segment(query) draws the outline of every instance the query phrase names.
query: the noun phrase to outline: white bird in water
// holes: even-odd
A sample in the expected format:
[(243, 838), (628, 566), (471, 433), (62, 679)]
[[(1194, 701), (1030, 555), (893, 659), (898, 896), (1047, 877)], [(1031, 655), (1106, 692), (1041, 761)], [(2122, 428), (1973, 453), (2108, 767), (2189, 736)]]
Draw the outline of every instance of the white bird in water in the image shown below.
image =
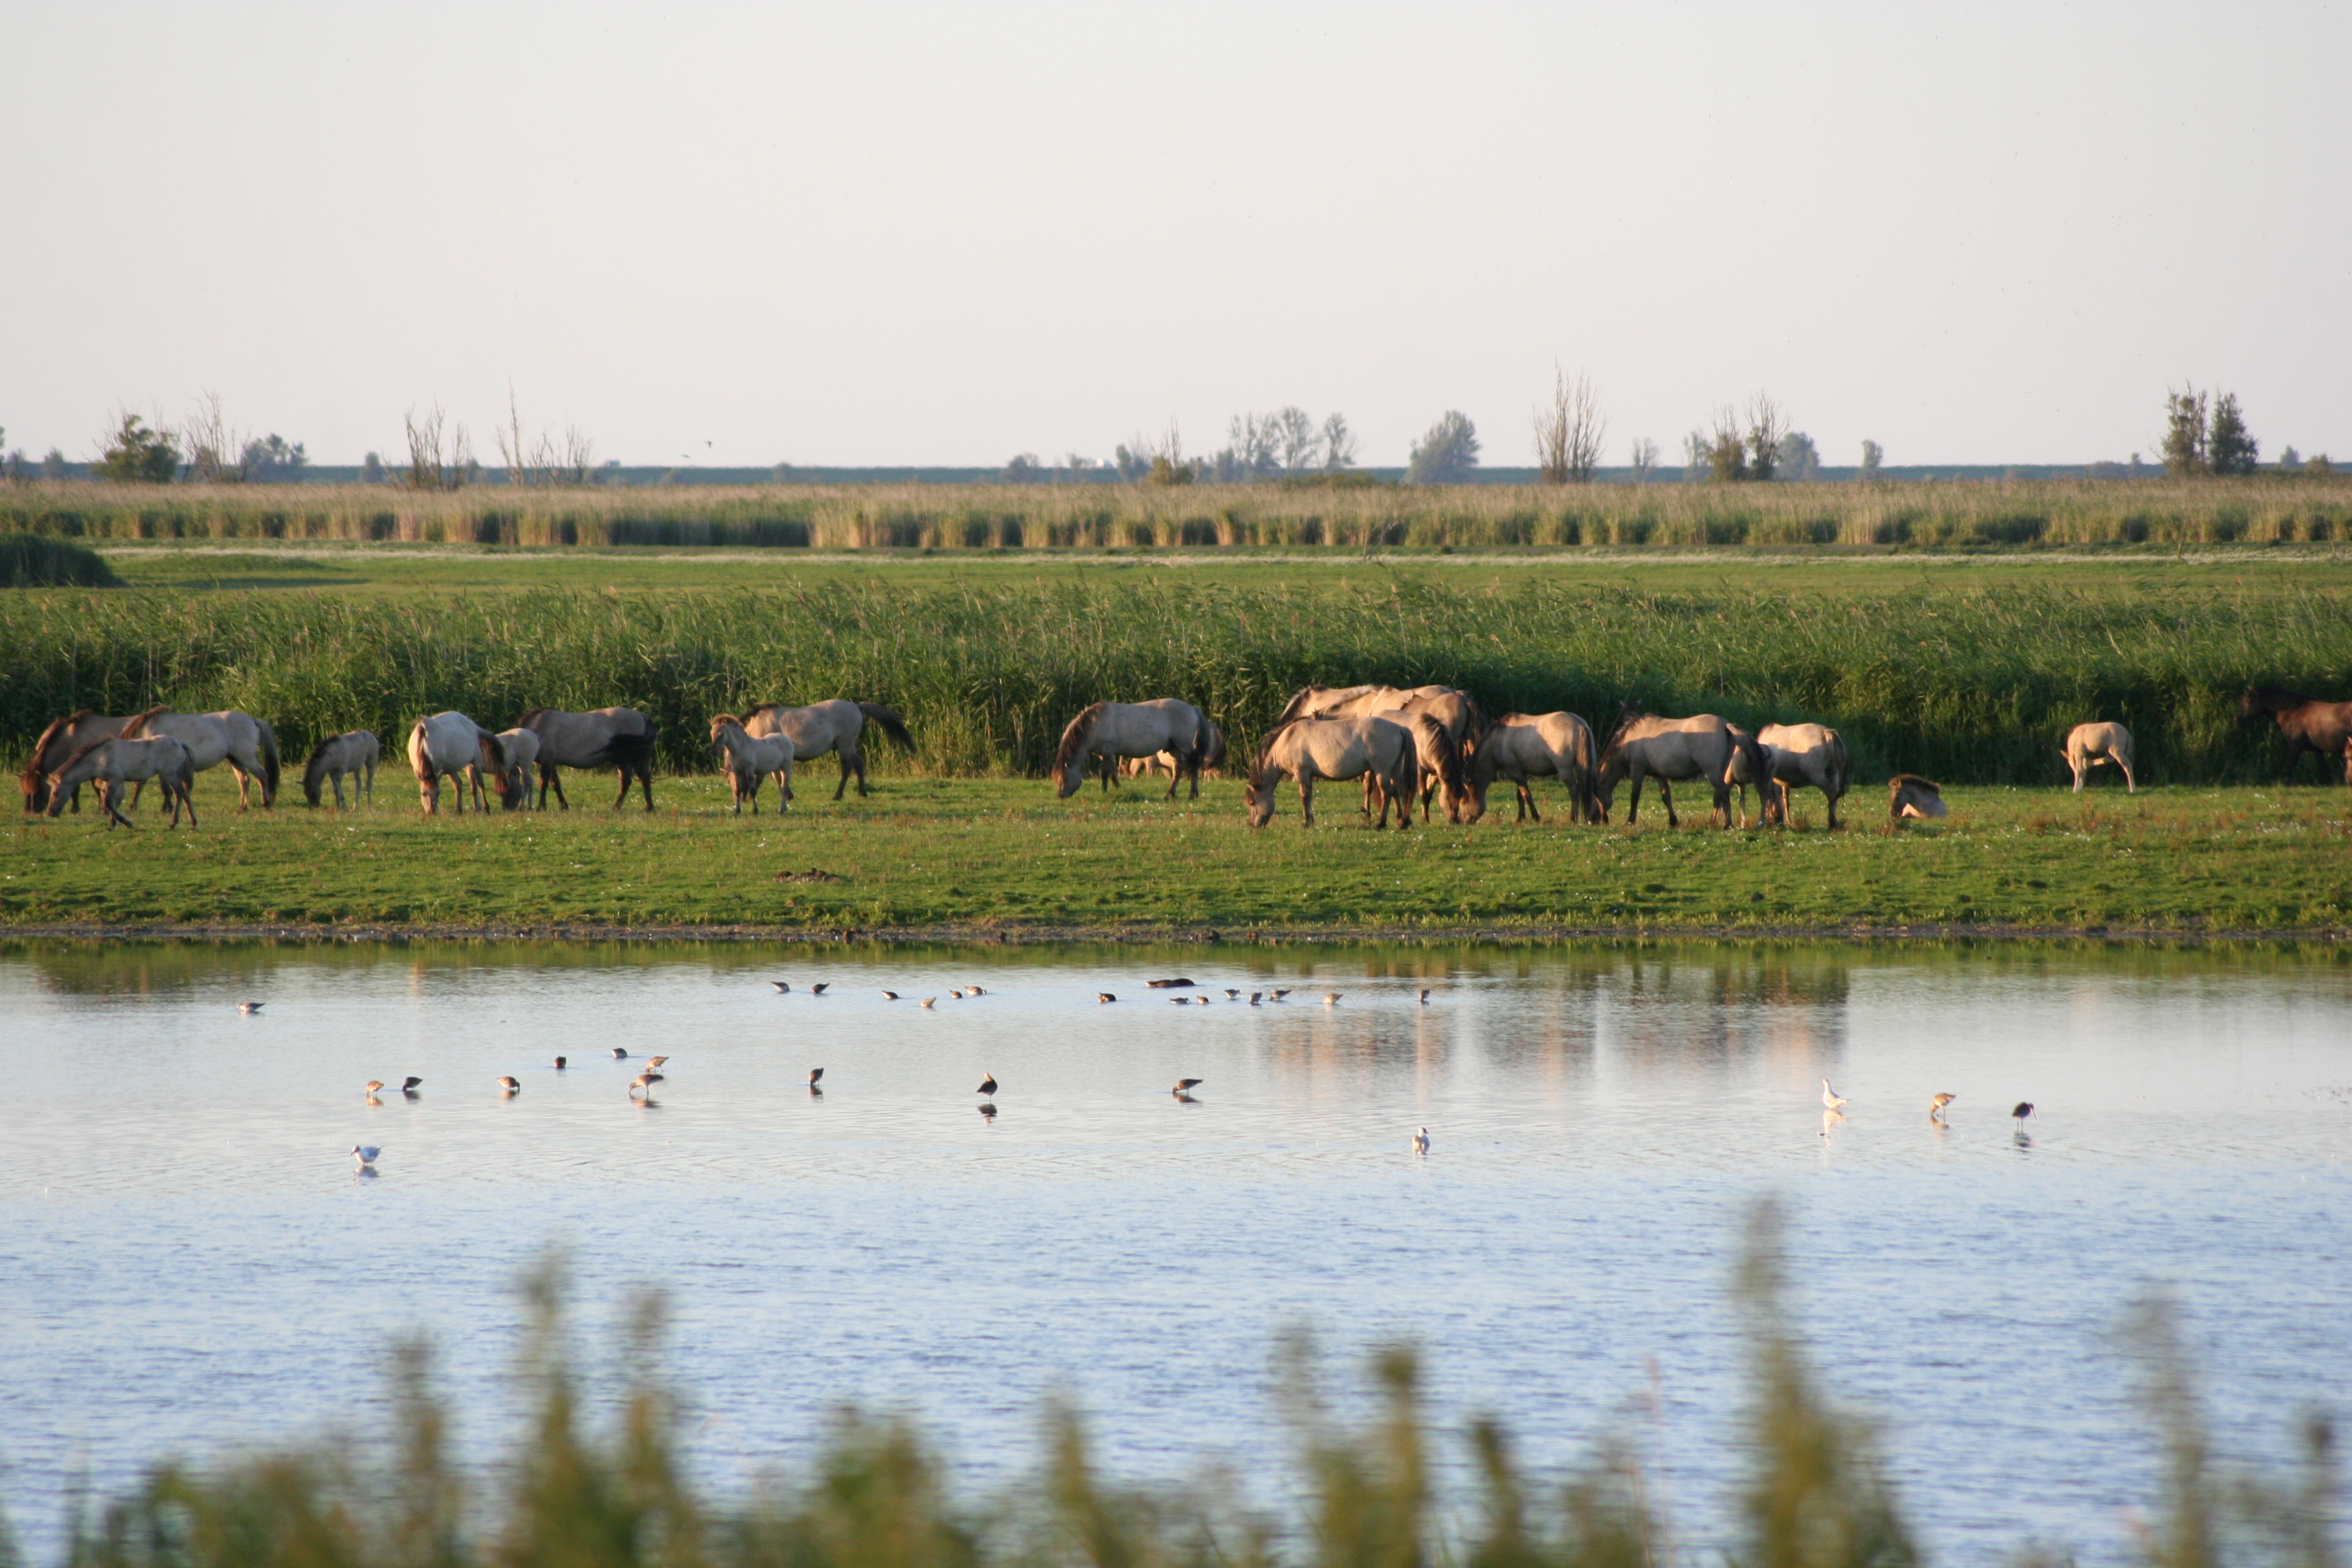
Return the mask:
[(241, 1015), (249, 1016), (258, 1015), (262, 1010), (265, 1004), (258, 1002), (245, 1002), (240, 1004), (238, 1009)]
[(382, 1152), (381, 1147), (375, 1146), (356, 1145), (350, 1151), (356, 1165), (362, 1170), (372, 1167)]
[(1822, 1080), (1822, 1100), (1825, 1108), (1833, 1111), (1842, 1110), (1848, 1102), (1846, 1099), (1837, 1095), (1832, 1088), (1829, 1081), (1825, 1078)]
[(786, 994), (790, 992), (791, 988), (790, 983), (782, 981), (775, 981), (771, 983), (774, 991), (779, 994)]
[(900, 999), (899, 994), (889, 990), (883, 990), (882, 994), (885, 1000), (896, 1000)]
[(1338, 1005), (1341, 999), (1342, 994), (1337, 993), (1325, 994), (1322, 1004), (1327, 1006), (1332, 1006)]
[(1418, 1129), (1412, 1141), (1412, 1151), (1418, 1155), (1425, 1155), (1430, 1152), (1431, 1142), (1428, 1129), (1424, 1126)]
[(621, 1047), (613, 1047), (610, 1052), (614, 1060), (625, 1060), (628, 1055), (627, 1051)]
[(510, 1076), (501, 1076), (496, 1080), (504, 1094), (510, 1095), (518, 1093), (522, 1086), (519, 1079)]

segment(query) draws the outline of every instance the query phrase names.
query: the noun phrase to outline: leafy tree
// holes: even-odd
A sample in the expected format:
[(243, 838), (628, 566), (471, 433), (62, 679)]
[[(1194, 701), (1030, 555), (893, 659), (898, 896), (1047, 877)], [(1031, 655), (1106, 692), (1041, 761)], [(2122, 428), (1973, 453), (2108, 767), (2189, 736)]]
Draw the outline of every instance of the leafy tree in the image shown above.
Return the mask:
[(1150, 469), (1150, 446), (1147, 438), (1138, 435), (1132, 441), (1132, 445), (1121, 444), (1115, 448), (1114, 465), (1123, 479), (1131, 483), (1138, 483), (1147, 477)]
[(53, 447), (45, 454), (40, 466), (40, 477), (46, 480), (61, 480), (67, 477), (68, 463), (61, 450)]
[(2303, 460), (2295, 448), (2290, 444), (2283, 448), (2276, 463), (2281, 471), (2294, 471), (2303, 467)]
[(1738, 483), (1749, 478), (1747, 441), (1740, 427), (1737, 410), (1727, 406), (1717, 411), (1715, 431), (1706, 440), (1706, 477), (1712, 483)]
[(2220, 395), (2213, 406), (2206, 443), (2207, 460), (2212, 472), (2219, 475), (2252, 475), (2258, 465), (2258, 443), (2248, 430), (2233, 392)]
[(1883, 459), (1883, 447), (1874, 440), (1865, 439), (1862, 444), (1862, 459), (1857, 477), (1866, 479), (1874, 479), (1878, 477)]
[(121, 423), (98, 463), (93, 465), (94, 477), (121, 482), (169, 484), (176, 475), (181, 458), (175, 437), (171, 433), (150, 428), (137, 415), (125, 411), (121, 415)]
[(2325, 451), (2315, 454), (2305, 461), (2302, 471), (2310, 474), (2323, 476), (2331, 475), (2336, 471), (2328, 456)]
[(1327, 473), (1337, 473), (1353, 467), (1357, 459), (1357, 440), (1343, 414), (1336, 412), (1327, 417), (1322, 427), (1322, 467)]
[(5, 459), (0, 459), (0, 474), (12, 482), (29, 482), (35, 472), (34, 467), (20, 449), (9, 453)]
[(1821, 465), (1818, 449), (1811, 437), (1803, 432), (1793, 431), (1782, 437), (1776, 447), (1776, 461), (1781, 478), (1797, 481), (1811, 481), (1819, 479)]
[(1036, 454), (1024, 453), (1014, 456), (1005, 466), (1001, 476), (1003, 482), (1016, 484), (1034, 482), (1045, 470)]
[(1479, 443), (1473, 422), (1459, 410), (1452, 410), (1441, 416), (1411, 449), (1406, 478), (1408, 483), (1423, 484), (1465, 483), (1470, 480), (1479, 461)]
[(273, 432), (266, 437), (247, 440), (241, 454), (241, 465), (247, 479), (254, 482), (282, 483), (300, 482), (309, 464), (304, 444), (299, 442), (289, 443)]
[(2207, 447), (2207, 395), (2189, 386), (2178, 391), (2168, 391), (2166, 399), (2167, 426), (2162, 444), (2163, 459), (2168, 472), (2178, 478), (2210, 472)]
[(384, 483), (386, 472), (379, 453), (372, 450), (365, 454), (362, 466), (362, 478), (364, 482), (374, 484)]
[(1773, 479), (1780, 458), (1780, 444), (1789, 432), (1785, 413), (1769, 395), (1759, 392), (1750, 398), (1747, 415), (1748, 479), (1764, 482)]

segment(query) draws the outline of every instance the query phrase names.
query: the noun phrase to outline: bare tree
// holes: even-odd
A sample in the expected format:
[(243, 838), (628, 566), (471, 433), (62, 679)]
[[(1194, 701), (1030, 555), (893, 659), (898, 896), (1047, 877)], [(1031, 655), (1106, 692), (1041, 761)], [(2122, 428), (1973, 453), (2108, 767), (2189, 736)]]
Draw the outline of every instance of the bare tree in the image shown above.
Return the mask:
[(1554, 390), (1549, 405), (1538, 406), (1532, 416), (1539, 470), (1546, 484), (1590, 483), (1600, 464), (1608, 422), (1587, 375), (1581, 372), (1572, 382), (1556, 363)]
[(1286, 474), (1300, 474), (1314, 466), (1320, 442), (1315, 423), (1303, 408), (1290, 405), (1270, 416), (1280, 466)]
[(1322, 427), (1322, 466), (1326, 472), (1338, 472), (1354, 466), (1357, 457), (1357, 438), (1349, 428), (1344, 415), (1335, 412), (1327, 417)]
[(442, 408), (437, 403), (421, 415), (413, 406), (404, 417), (409, 455), (404, 484), (414, 489), (458, 489), (469, 482), (478, 469), (467, 432), (461, 422), (451, 430)]
[(1788, 415), (1769, 394), (1759, 392), (1749, 398), (1747, 413), (1747, 443), (1748, 458), (1747, 479), (1769, 482), (1774, 476), (1781, 442), (1790, 430)]
[(1646, 484), (1656, 467), (1660, 454), (1659, 447), (1654, 439), (1644, 437), (1636, 439), (1631, 446), (1629, 456), (1636, 484)]
[(243, 483), (248, 477), (246, 439), (226, 419), (219, 393), (209, 392), (201, 396), (182, 428), (187, 458), (194, 479), (209, 483)]
[(1741, 427), (1739, 411), (1727, 404), (1717, 410), (1712, 435), (1705, 438), (1708, 478), (1712, 482), (1733, 483), (1743, 481), (1750, 477), (1747, 458), (1746, 438)]
[(1538, 405), (1531, 418), (1539, 478), (1544, 484), (1563, 485), (1570, 479), (1570, 415), (1565, 380), (1556, 366), (1556, 387), (1550, 405)]
[(529, 436), (520, 425), (514, 392), (509, 384), (509, 421), (498, 431), (496, 438), (509, 485), (583, 488), (592, 482), (594, 461), (593, 441), (575, 425), (569, 425), (560, 437), (548, 430)]

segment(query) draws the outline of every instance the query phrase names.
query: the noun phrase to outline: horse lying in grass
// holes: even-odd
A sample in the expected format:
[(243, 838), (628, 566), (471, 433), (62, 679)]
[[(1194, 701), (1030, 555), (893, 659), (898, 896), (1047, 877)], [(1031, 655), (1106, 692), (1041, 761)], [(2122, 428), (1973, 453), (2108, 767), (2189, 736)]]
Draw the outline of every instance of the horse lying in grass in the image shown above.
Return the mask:
[(136, 826), (120, 810), (124, 784), (156, 781), (169, 808), (172, 827), (178, 826), (181, 807), (185, 806), (192, 829), (198, 825), (191, 792), (194, 769), (189, 750), (174, 738), (160, 736), (142, 739), (99, 739), (80, 747), (51, 774), (47, 816), (54, 819), (81, 784), (94, 783), (109, 819), (109, 827)]
[[(1265, 826), (1274, 816), (1276, 786), (1286, 773), (1296, 780), (1300, 799), (1303, 829), (1313, 827), (1312, 794), (1317, 779), (1344, 780), (1365, 775), (1374, 781), (1381, 795), (1376, 831), (1386, 826), (1390, 803), (1397, 805), (1399, 830), (1411, 826), (1411, 803), (1419, 768), (1415, 738), (1402, 724), (1385, 719), (1360, 717), (1331, 720), (1300, 720), (1280, 726), (1269, 736), (1251, 766), (1246, 793), (1248, 821), (1253, 829)], [(1423, 714), (1413, 719), (1414, 725), (1441, 729), (1434, 720)]]
[(1646, 714), (1629, 703), (1600, 760), (1592, 790), (1605, 822), (1609, 817), (1617, 784), (1631, 779), (1632, 786), (1627, 822), (1635, 823), (1643, 783), (1655, 776), (1672, 828), (1680, 826), (1671, 797), (1670, 783), (1695, 779), (1707, 783), (1714, 795), (1710, 823), (1727, 826), (1731, 819), (1731, 785), (1726, 781), (1735, 747), (1728, 724), (1717, 715), (1704, 714), (1676, 720)]
[(373, 801), (373, 775), (381, 759), (381, 744), (371, 731), (361, 730), (343, 733), (319, 743), (306, 764), (302, 785), (310, 806), (320, 806), (324, 790), (331, 781), (337, 810), (344, 807), (342, 780), (347, 773), (352, 777), (352, 805), (358, 805), (363, 786), (368, 802)]
[(1941, 795), (1939, 784), (1918, 775), (1904, 773), (1889, 779), (1889, 816), (1891, 822), (1899, 825), (1905, 818), (1944, 818), (1949, 815)]
[(2062, 748), (2073, 775), (2073, 793), (2083, 793), (2089, 768), (2113, 762), (2126, 778), (2127, 794), (2136, 794), (2133, 737), (2122, 724), (2113, 722), (2090, 722), (2074, 726), (2069, 732)]
[[(2324, 779), (2326, 759), (2340, 754), (2352, 739), (2352, 702), (2326, 702), (2273, 686), (2262, 685), (2248, 689), (2242, 700), (2238, 722), (2244, 725), (2269, 716), (2286, 740), (2288, 750), (2284, 778), (2292, 783), (2299, 759), (2307, 750), (2320, 754)], [(2347, 771), (2347, 783), (2352, 783), (2352, 771)]]
[(616, 768), (620, 785), (614, 810), (625, 805), (632, 781), (641, 784), (646, 811), (652, 812), (651, 778), (657, 728), (645, 713), (631, 708), (614, 707), (581, 713), (540, 707), (524, 712), (518, 724), (538, 735), (539, 806), (543, 810), (551, 787), (562, 810), (570, 808), (560, 778), (560, 767)]
[(744, 802), (749, 798), (755, 816), (759, 813), (758, 795), (762, 779), (773, 774), (779, 793), (779, 814), (787, 810), (792, 797), (791, 776), (796, 751), (789, 735), (782, 732), (753, 737), (735, 715), (721, 713), (711, 720), (711, 742), (724, 755), (723, 766), (731, 784), (735, 812), (740, 815)]
[[(509, 810), (529, 808), (532, 804), (530, 770), (539, 758), (540, 743), (537, 732), (519, 726), (497, 734), (505, 766), (498, 785), (503, 806)], [(478, 810), (488, 810), (483, 786), (484, 773), (482, 763), (470, 763), (466, 772), (467, 784)]]
[(461, 778), (456, 799), (457, 815), (463, 815), (466, 801), (465, 776), (469, 768), (480, 768), (484, 773), (500, 781), (504, 808), (513, 810), (520, 806), (522, 787), (515, 771), (509, 768), (503, 745), (498, 737), (461, 712), (450, 710), (415, 721), (408, 743), (408, 757), (418, 782), (422, 807), (426, 816), (437, 816), (442, 779), (454, 775)]
[(1170, 753), (1177, 764), (1165, 798), (1173, 799), (1186, 773), (1192, 775), (1192, 798), (1198, 798), (1201, 766), (1209, 744), (1209, 723), (1197, 708), (1178, 699), (1160, 699), (1139, 703), (1097, 702), (1083, 710), (1069, 722), (1061, 737), (1053, 766), (1058, 798), (1068, 798), (1078, 791), (1097, 758), (1107, 763), (1102, 784), (1107, 794), (1111, 784), (1111, 771), (1118, 759)]
[[(52, 721), (41, 731), (19, 781), (26, 814), (46, 813), (50, 801), (48, 779), (79, 750), (99, 740), (117, 738), (145, 715), (105, 716), (86, 709)], [(69, 798), (70, 809), (79, 813), (79, 786), (75, 786)]]
[[(143, 715), (122, 731), (127, 739), (168, 735), (187, 748), (194, 771), (201, 773), (226, 762), (237, 780), (241, 812), (249, 809), (251, 785), (257, 778), (261, 784), (261, 805), (273, 807), (280, 779), (280, 761), (275, 730), (267, 722), (237, 710), (223, 710), (200, 714), (179, 713), (162, 707)], [(141, 790), (133, 788), (134, 805)]]
[(1834, 831), (1838, 827), (1837, 805), (1850, 786), (1850, 770), (1846, 750), (1838, 731), (1818, 723), (1765, 725), (1757, 732), (1756, 741), (1766, 752), (1779, 793), (1780, 818), (1785, 824), (1790, 788), (1809, 786), (1821, 790), (1826, 799), (1828, 829)]
[(861, 798), (868, 795), (862, 736), (865, 724), (872, 722), (898, 745), (911, 752), (916, 743), (899, 714), (877, 704), (834, 699), (797, 709), (771, 703), (753, 709), (742, 723), (746, 733), (754, 739), (781, 734), (791, 740), (794, 762), (809, 762), (830, 752), (837, 753), (841, 772), (835, 800), (841, 800), (854, 773)]
[(1519, 810), (1514, 822), (1542, 819), (1529, 784), (1544, 777), (1557, 778), (1570, 795), (1570, 820), (1602, 821), (1601, 806), (1591, 790), (1596, 746), (1591, 727), (1574, 712), (1556, 711), (1540, 715), (1507, 714), (1491, 723), (1466, 757), (1465, 778), (1470, 798), (1460, 820), (1475, 823), (1484, 816), (1492, 784), (1501, 778), (1515, 784)]

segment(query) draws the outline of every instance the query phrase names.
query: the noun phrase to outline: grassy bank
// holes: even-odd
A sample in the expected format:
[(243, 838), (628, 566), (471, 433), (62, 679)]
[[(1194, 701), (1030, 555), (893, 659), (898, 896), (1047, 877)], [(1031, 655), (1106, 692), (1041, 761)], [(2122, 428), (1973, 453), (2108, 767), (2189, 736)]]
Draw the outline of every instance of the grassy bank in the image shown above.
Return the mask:
[[(1737, 574), (1719, 562), (1648, 571), (1604, 566), (1255, 564), (1192, 571), (1072, 566), (830, 566), (736, 574), (742, 587), (631, 587), (621, 566), (605, 584), (459, 591), (252, 591), (349, 575), (334, 564), (290, 557), (212, 589), (188, 578), (126, 590), (30, 590), (0, 595), (0, 753), (20, 761), (43, 725), (64, 711), (238, 708), (269, 719), (293, 759), (320, 737), (362, 726), (394, 742), (416, 715), (455, 707), (499, 729), (535, 704), (585, 709), (625, 702), (656, 717), (667, 766), (704, 768), (709, 714), (849, 694), (903, 712), (920, 750), (885, 763), (934, 776), (1037, 774), (1067, 719), (1092, 700), (1175, 694), (1198, 703), (1245, 746), (1302, 683), (1440, 682), (1466, 689), (1492, 713), (1571, 709), (1601, 722), (1628, 696), (1667, 712), (1719, 711), (1743, 723), (1821, 719), (1842, 728), (1863, 777), (1908, 769), (1962, 783), (2038, 783), (2060, 777), (2059, 740), (2076, 721), (2117, 719), (2135, 731), (2147, 780), (2180, 783), (2275, 777), (2279, 742), (2234, 723), (2241, 690), (2258, 680), (2338, 695), (2352, 674), (2352, 564), (2315, 562), (2242, 569), (2151, 563), (2126, 571), (1970, 565), (1909, 569), (1867, 562)], [(518, 584), (549, 563), (514, 560)], [(114, 558), (135, 582), (151, 563)], [(166, 557), (202, 573), (215, 558)]]
[(1285, 488), (1277, 486), (795, 486), (541, 489), (491, 484), (454, 491), (413, 492), (384, 486), (141, 486), (58, 481), (0, 489), (0, 531), (21, 530), (88, 540), (237, 540), (454, 542), (539, 546), (724, 545), (831, 550), (1045, 550), (1120, 548), (1513, 548), (1834, 546), (1859, 548), (2007, 549), (2043, 545), (2164, 545), (2340, 542), (2352, 537), (2352, 476), (2265, 475), (2241, 479), (2040, 480), (1805, 484)]
[[(806, 1475), (756, 1478), (746, 1501), (719, 1500), (683, 1463), (684, 1415), (660, 1379), (659, 1304), (644, 1300), (618, 1358), (627, 1380), (608, 1400), (579, 1377), (560, 1321), (558, 1282), (546, 1271), (535, 1279), (525, 1386), (536, 1405), (509, 1461), (478, 1477), (453, 1459), (452, 1413), (437, 1394), (425, 1347), (407, 1344), (394, 1363), (392, 1430), (367, 1448), (347, 1436), (215, 1465), (166, 1464), (81, 1524), (70, 1568), (1416, 1568), (1434, 1562), (1492, 1568), (1672, 1568), (1717, 1557), (1773, 1568), (1908, 1568), (1923, 1557), (1865, 1422), (1833, 1399), (1783, 1315), (1768, 1209), (1743, 1277), (1751, 1371), (1738, 1492), (1721, 1510), (1736, 1539), (1714, 1543), (1678, 1535), (1671, 1487), (1643, 1437), (1622, 1418), (1560, 1481), (1525, 1463), (1496, 1415), (1456, 1434), (1435, 1427), (1422, 1405), (1414, 1355), (1401, 1346), (1376, 1353), (1370, 1371), (1379, 1403), (1360, 1427), (1327, 1414), (1302, 1343), (1278, 1360), (1278, 1399), (1298, 1458), (1291, 1477), (1196, 1476), (1115, 1484), (1097, 1468), (1079, 1414), (1059, 1400), (1046, 1403), (1041, 1471), (988, 1500), (954, 1497), (911, 1419), (845, 1415)], [(2262, 1563), (2328, 1568), (2339, 1497), (2324, 1421), (2307, 1419), (2301, 1477), (2241, 1474), (2213, 1459), (2169, 1320), (2149, 1310), (2134, 1335), (2146, 1405), (2167, 1454), (2164, 1491), (2134, 1523), (2138, 1561), (2168, 1568)], [(1465, 1496), (1448, 1496), (1437, 1479), (1446, 1471), (1469, 1474)]]
[(1265, 831), (1244, 826), (1237, 784), (1212, 782), (1198, 805), (1139, 788), (1058, 802), (1041, 781), (889, 780), (870, 799), (831, 803), (829, 773), (808, 774), (789, 816), (732, 817), (716, 778), (660, 779), (656, 814), (608, 811), (610, 784), (580, 780), (574, 811), (421, 819), (404, 766), (382, 774), (374, 808), (341, 815), (288, 805), (239, 816), (224, 771), (199, 782), (200, 831), (173, 834), (143, 812), (139, 831), (106, 831), (95, 814), (6, 824), (0, 922), (5, 928), (687, 931), (1027, 937), (1487, 932), (1528, 938), (1578, 931), (1769, 933), (1958, 931), (2202, 934), (2341, 934), (2352, 929), (2352, 798), (2339, 789), (2148, 789), (2131, 798), (2107, 784), (2080, 798), (2060, 790), (1954, 789), (1948, 822), (1886, 833), (1882, 792), (1857, 794), (1849, 831), (1821, 832), (1818, 796), (1800, 796), (1797, 831), (1706, 831), (1704, 800), (1674, 833), (1649, 799), (1638, 829), (1567, 826), (1548, 790), (1544, 825), (1514, 826), (1507, 796), (1486, 823), (1381, 834), (1359, 826), (1348, 791), (1326, 791), (1315, 832), (1300, 831), (1291, 802)]

